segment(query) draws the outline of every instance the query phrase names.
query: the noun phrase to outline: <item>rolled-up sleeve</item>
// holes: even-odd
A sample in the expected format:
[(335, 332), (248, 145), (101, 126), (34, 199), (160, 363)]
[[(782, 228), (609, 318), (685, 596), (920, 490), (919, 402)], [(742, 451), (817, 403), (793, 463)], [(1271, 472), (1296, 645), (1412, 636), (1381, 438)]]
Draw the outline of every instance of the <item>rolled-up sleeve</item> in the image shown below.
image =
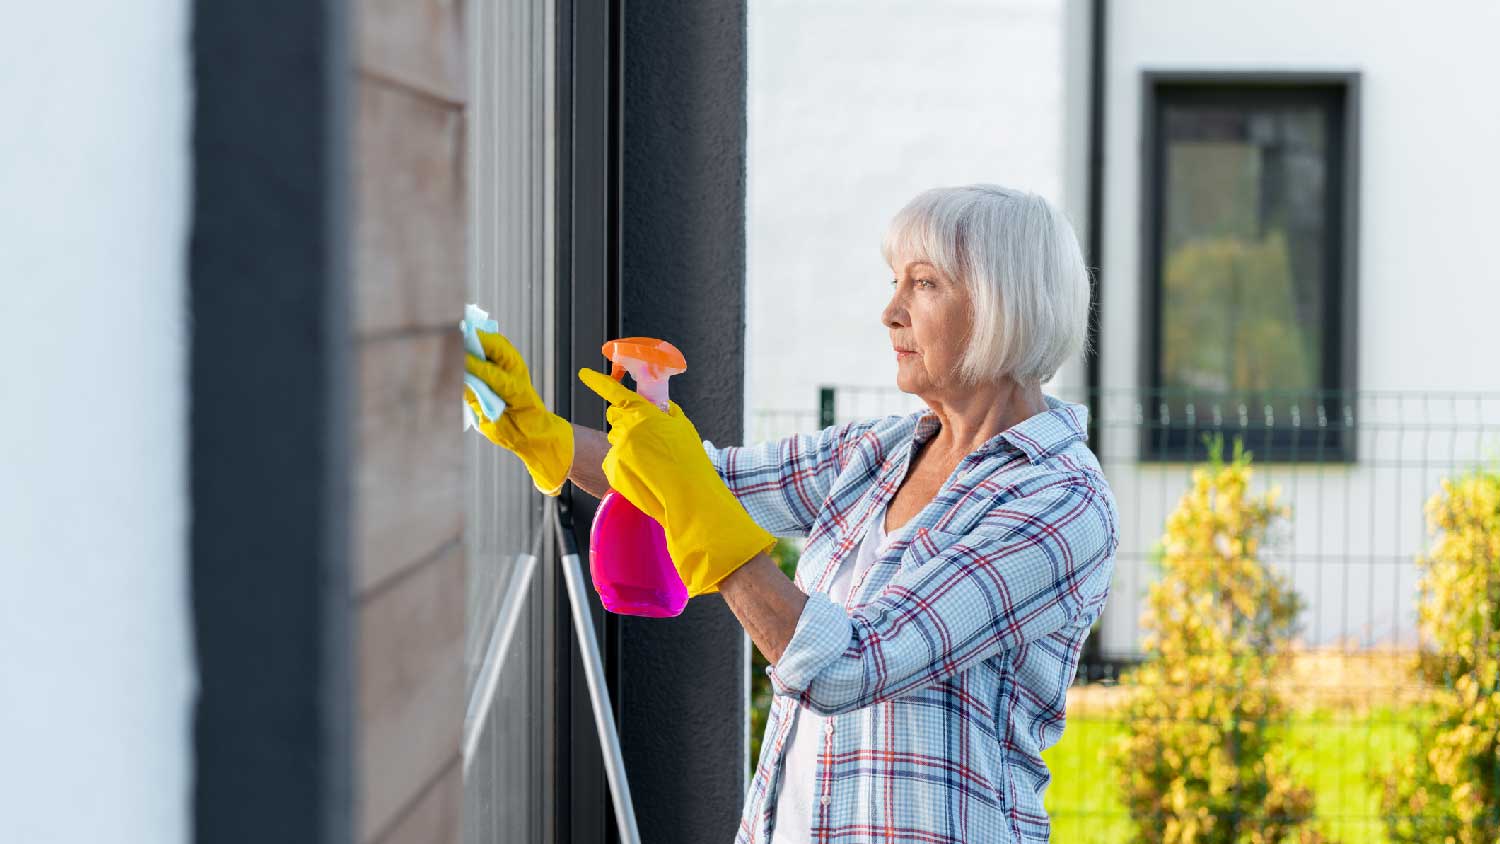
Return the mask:
[(1092, 624), (1106, 596), (1118, 540), (1114, 505), (1108, 489), (1070, 480), (1059, 482), (1003, 504), (985, 515), (975, 529), (938, 547), (931, 531), (918, 531), (912, 542), (920, 556), (924, 543), (932, 556), (902, 569), (872, 601), (851, 614), (819, 591), (809, 595), (788, 646), (768, 672), (776, 694), (792, 697), (822, 716), (857, 710), (943, 680), (982, 660), (1071, 626)]
[(832, 426), (814, 434), (800, 434), (752, 446), (719, 448), (704, 440), (705, 450), (721, 478), (755, 522), (770, 533), (780, 536), (805, 536), (819, 513), (831, 487), (845, 463), (849, 446), (874, 424), (874, 420)]

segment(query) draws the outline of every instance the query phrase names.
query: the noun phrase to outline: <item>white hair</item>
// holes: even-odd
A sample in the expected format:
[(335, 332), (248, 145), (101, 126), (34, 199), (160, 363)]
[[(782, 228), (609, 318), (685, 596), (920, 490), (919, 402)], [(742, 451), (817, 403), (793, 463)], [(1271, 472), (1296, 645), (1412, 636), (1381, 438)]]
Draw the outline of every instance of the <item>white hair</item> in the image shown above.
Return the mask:
[(1027, 386), (1049, 381), (1066, 361), (1083, 350), (1086, 344), (1090, 294), (1089, 275), (1073, 228), (1064, 214), (1039, 195), (988, 184), (929, 189), (913, 199), (893, 218), (882, 243), (882, 253), (888, 265), (898, 259), (927, 261), (946, 276), (968, 287), (972, 304), (972, 328), (957, 372), (967, 384), (1009, 376)]

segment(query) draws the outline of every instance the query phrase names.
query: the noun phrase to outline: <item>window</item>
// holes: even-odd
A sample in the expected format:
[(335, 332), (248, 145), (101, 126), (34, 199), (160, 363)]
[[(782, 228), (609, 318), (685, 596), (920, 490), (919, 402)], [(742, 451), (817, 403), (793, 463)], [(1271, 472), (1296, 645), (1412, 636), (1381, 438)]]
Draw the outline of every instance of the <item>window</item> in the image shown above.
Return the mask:
[(1203, 435), (1219, 429), (1228, 437), (1241, 436), (1261, 460), (1353, 459), (1354, 438), (1347, 397), (1354, 388), (1354, 293), (1355, 77), (1349, 76), (1192, 75), (1148, 73), (1145, 80), (1144, 276), (1147, 343), (1142, 378), (1149, 398), (1142, 456), (1158, 460), (1198, 460), (1204, 455)]
[[(453, 435), (465, 437), (468, 470), (466, 687), (464, 839), (472, 842), (553, 840), (552, 743), (559, 728), (550, 677), (553, 673), (553, 602), (559, 585), (542, 503), (521, 463), (474, 432), (460, 433), (456, 408)], [(555, 362), (551, 198), (553, 172), (550, 79), (553, 19), (546, 4), (507, 1), (473, 3), (469, 9), (471, 103), (468, 116), (470, 214), (468, 300), (484, 306), (527, 361), (533, 381), (549, 404), (554, 401)]]

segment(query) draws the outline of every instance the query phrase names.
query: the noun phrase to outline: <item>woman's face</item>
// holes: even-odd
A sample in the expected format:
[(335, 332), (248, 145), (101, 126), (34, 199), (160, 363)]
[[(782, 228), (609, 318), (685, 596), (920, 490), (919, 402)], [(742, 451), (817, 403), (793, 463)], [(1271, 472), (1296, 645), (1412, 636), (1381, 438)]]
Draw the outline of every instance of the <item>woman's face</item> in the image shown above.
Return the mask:
[(962, 387), (958, 369), (972, 324), (972, 308), (967, 288), (956, 279), (950, 278), (925, 261), (900, 257), (893, 263), (893, 295), (882, 314), (882, 322), (888, 329), (897, 362), (897, 385), (902, 391), (922, 396), (938, 396)]

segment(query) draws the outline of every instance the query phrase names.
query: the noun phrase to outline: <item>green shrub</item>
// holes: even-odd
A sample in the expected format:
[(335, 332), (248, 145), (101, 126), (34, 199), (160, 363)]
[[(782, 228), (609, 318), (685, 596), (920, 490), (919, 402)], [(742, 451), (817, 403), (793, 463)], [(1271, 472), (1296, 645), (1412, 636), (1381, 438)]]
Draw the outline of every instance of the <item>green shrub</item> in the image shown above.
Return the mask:
[(1251, 496), (1250, 456), (1236, 440), (1232, 462), (1222, 461), (1223, 439), (1210, 440), (1210, 463), (1193, 470), (1191, 487), (1168, 518), (1158, 554), (1162, 577), (1149, 590), (1142, 621), (1147, 660), (1121, 680), (1131, 688), (1126, 705), (1125, 734), (1111, 749), (1136, 842), (1156, 844), (1277, 844), (1322, 841), (1312, 824), (1314, 797), (1290, 770), (1291, 751), (1277, 726), (1285, 721), (1286, 707), (1273, 685), (1277, 674), (1287, 669), (1300, 601), (1286, 581), (1258, 559), (1267, 526), (1287, 512), (1276, 504), (1276, 489), (1261, 497)]
[(1434, 716), (1416, 726), (1419, 751), (1407, 764), (1383, 773), (1381, 806), (1390, 840), (1396, 844), (1438, 842), (1457, 844), (1492, 844), (1500, 839), (1500, 699), (1497, 695), (1497, 676), (1500, 672), (1500, 471), (1477, 471), (1455, 481), (1444, 479), (1440, 492), (1427, 503), (1427, 518), (1435, 539), (1428, 553), (1417, 560), (1421, 573), (1419, 621), (1424, 647), (1417, 671), (1423, 680), (1434, 684), (1429, 692)]

